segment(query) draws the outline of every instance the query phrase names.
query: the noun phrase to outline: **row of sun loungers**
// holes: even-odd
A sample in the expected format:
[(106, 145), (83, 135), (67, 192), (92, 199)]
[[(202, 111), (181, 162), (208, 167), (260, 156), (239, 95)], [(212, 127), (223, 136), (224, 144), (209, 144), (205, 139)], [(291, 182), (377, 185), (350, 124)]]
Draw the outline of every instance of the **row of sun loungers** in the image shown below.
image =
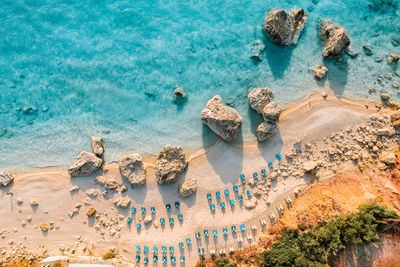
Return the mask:
[[(161, 258), (161, 262), (164, 264), (166, 264), (168, 260), (168, 257), (166, 256), (162, 256)], [(152, 259), (153, 263), (157, 263), (158, 261), (158, 257), (157, 255), (153, 255)], [(171, 264), (175, 264), (176, 262), (176, 258), (175, 256), (171, 256), (170, 259)], [(148, 264), (149, 262), (149, 258), (144, 256), (143, 261), (144, 264)], [(138, 263), (140, 262), (140, 255), (137, 255), (135, 259), (135, 262)], [(184, 256), (180, 256), (180, 263), (184, 263), (185, 262), (185, 258)]]

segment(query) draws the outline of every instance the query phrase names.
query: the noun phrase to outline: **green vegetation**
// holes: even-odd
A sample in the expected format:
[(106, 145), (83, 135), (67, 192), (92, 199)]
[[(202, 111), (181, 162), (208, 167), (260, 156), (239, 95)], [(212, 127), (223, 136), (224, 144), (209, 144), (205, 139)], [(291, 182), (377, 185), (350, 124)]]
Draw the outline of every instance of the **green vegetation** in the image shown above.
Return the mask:
[(219, 267), (237, 267), (237, 265), (235, 264), (231, 264), (227, 258), (219, 258), (215, 260), (216, 266)]
[[(300, 233), (299, 230), (285, 230), (280, 240), (275, 243), (270, 250), (265, 252), (260, 262), (261, 267), (274, 266), (319, 266), (327, 264), (329, 256), (335, 255), (347, 246), (373, 242), (379, 239), (379, 233), (383, 232), (384, 228), (387, 224), (387, 220), (398, 218), (397, 214), (393, 211), (388, 210), (384, 207), (377, 204), (370, 204), (361, 206), (359, 212), (344, 216), (334, 218), (315, 227), (306, 232)], [(303, 230), (305, 226), (301, 226), (300, 229)], [(229, 265), (217, 265), (218, 266), (231, 266)]]

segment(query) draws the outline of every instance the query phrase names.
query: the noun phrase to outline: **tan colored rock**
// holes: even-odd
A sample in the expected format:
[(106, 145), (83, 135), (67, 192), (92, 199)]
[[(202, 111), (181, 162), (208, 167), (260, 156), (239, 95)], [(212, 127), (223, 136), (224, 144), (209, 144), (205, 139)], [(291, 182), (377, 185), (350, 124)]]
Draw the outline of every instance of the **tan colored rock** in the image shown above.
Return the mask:
[(124, 196), (126, 197), (120, 198), (120, 199), (115, 201), (114, 203), (117, 207), (122, 208), (126, 208), (130, 205), (131, 201), (131, 200), (128, 196)]
[(348, 48), (350, 44), (350, 40), (344, 28), (336, 24), (330, 19), (322, 19), (319, 23), (319, 31), (320, 35), (326, 42), (323, 54), (325, 58), (332, 59), (337, 58)]
[(396, 162), (396, 156), (394, 152), (385, 151), (381, 153), (380, 157), (380, 161), (386, 164), (387, 165), (394, 165)]
[(4, 187), (8, 186), (12, 181), (13, 183), (14, 177), (14, 176), (8, 172), (4, 171), (5, 172), (0, 172), (0, 187)]
[(144, 219), (144, 223), (146, 224), (152, 222), (152, 218), (150, 214), (146, 215), (146, 217)]
[(86, 196), (87, 195), (94, 198), (98, 196), (98, 190), (94, 188), (93, 188), (86, 190), (85, 194), (86, 192)]
[(84, 151), (82, 151), (78, 156), (76, 162), (68, 169), (68, 173), (73, 177), (80, 176), (85, 176), (89, 175), (101, 167), (102, 163), (102, 159), (101, 159), (95, 155), (95, 154)]
[(263, 109), (267, 104), (271, 102), (273, 93), (271, 89), (267, 88), (259, 88), (249, 93), (248, 96), (249, 103), (252, 109), (256, 110), (257, 112), (261, 114)]
[(390, 54), (388, 59), (389, 63), (393, 63), (398, 62), (400, 58), (398, 54), (393, 54), (395, 53), (391, 54)]
[(265, 106), (262, 112), (263, 117), (265, 121), (274, 122), (278, 122), (280, 114), (282, 111), (281, 107), (275, 102), (272, 101)]
[(390, 95), (386, 93), (382, 93), (381, 96), (381, 100), (384, 101), (388, 101), (390, 99)]
[(40, 224), (40, 228), (43, 232), (47, 232), (49, 229), (49, 225), (48, 227), (47, 223), (42, 223)]
[(318, 67), (314, 68), (313, 73), (314, 71), (314, 78), (318, 80), (322, 80), (325, 76), (328, 71), (328, 68), (325, 66), (316, 66)]
[(246, 209), (254, 209), (257, 205), (258, 202), (256, 198), (253, 197), (245, 201), (245, 205), (244, 203)]
[(267, 121), (265, 122), (263, 122), (258, 126), (257, 131), (257, 138), (259, 142), (263, 142), (273, 135), (278, 131), (277, 122), (273, 122)]
[(186, 198), (191, 195), (195, 193), (197, 190), (197, 179), (195, 178), (191, 178), (193, 179), (186, 179), (178, 188), (178, 193), (181, 198)]
[(108, 178), (104, 185), (105, 187), (105, 188), (109, 189), (113, 189), (117, 188), (118, 184), (116, 180), (112, 178), (109, 179)]
[(301, 33), (308, 18), (308, 15), (304, 13), (304, 9), (299, 9), (295, 11), (291, 14), (282, 9), (272, 10), (265, 19), (263, 27), (269, 38), (274, 42), (280, 45), (284, 46), (293, 45), (297, 43), (300, 33)]
[(91, 139), (91, 144), (92, 150), (95, 155), (99, 157), (103, 157), (102, 156), (104, 152), (104, 143), (101, 137), (92, 136)]
[(186, 168), (188, 163), (187, 162), (182, 147), (168, 145), (163, 148), (163, 150), (158, 153), (156, 165), (156, 179), (159, 184), (168, 184), (176, 182), (178, 180), (179, 176)]
[(306, 162), (303, 164), (303, 171), (306, 173), (315, 174), (316, 170), (317, 172), (318, 163), (315, 161), (311, 160)]
[(129, 183), (133, 186), (143, 186), (146, 182), (146, 172), (144, 168), (142, 157), (138, 154), (136, 153), (134, 154), (125, 156), (120, 159), (119, 164), (119, 168), (122, 176), (129, 181)]
[(87, 216), (90, 217), (94, 216), (96, 212), (96, 209), (92, 207), (88, 209), (86, 213)]
[(38, 206), (39, 204), (39, 202), (37, 200), (33, 199), (30, 201), (30, 205), (33, 206)]
[(207, 103), (206, 107), (202, 111), (200, 116), (202, 121), (216, 134), (226, 141), (231, 142), (235, 140), (239, 132), (242, 122), (242, 118), (236, 110), (223, 104), (221, 97), (217, 95), (210, 99)]

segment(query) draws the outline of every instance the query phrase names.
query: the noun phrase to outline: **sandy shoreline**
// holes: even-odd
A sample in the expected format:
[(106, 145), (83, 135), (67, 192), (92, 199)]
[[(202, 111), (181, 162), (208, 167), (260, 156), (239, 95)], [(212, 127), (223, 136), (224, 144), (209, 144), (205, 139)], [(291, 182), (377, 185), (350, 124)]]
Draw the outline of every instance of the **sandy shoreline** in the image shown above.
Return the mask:
[[(285, 197), (293, 197), (296, 188), (305, 188), (311, 181), (293, 176), (280, 177), (285, 167), (276, 161), (275, 155), (288, 153), (296, 142), (319, 144), (332, 133), (366, 122), (377, 109), (374, 103), (358, 102), (345, 99), (339, 99), (330, 95), (325, 99), (318, 93), (301, 102), (287, 106), (280, 116), (279, 132), (264, 143), (237, 143), (231, 144), (220, 141), (208, 148), (186, 153), (189, 163), (188, 168), (176, 183), (171, 185), (158, 185), (155, 178), (155, 156), (143, 158), (147, 173), (146, 187), (132, 188), (121, 178), (117, 163), (107, 163), (103, 169), (88, 177), (69, 178), (65, 169), (59, 168), (35, 169), (15, 174), (14, 184), (1, 189), (0, 210), (1, 223), (1, 232), (4, 237), (0, 239), (0, 248), (7, 250), (22, 242), (29, 250), (38, 252), (47, 249), (49, 255), (69, 254), (102, 256), (110, 247), (127, 261), (132, 262), (136, 254), (134, 247), (147, 245), (150, 249), (149, 258), (151, 262), (153, 245), (158, 247), (159, 263), (161, 259), (161, 245), (174, 246), (178, 264), (181, 255), (186, 257), (186, 266), (193, 266), (198, 259), (197, 248), (204, 248), (207, 254), (213, 250), (236, 248), (252, 245), (262, 231), (260, 219), (268, 221), (267, 228), (271, 223), (268, 218), (269, 213), (277, 214), (276, 208), (278, 204), (285, 205)], [(255, 208), (251, 210), (239, 205), (231, 187), (239, 182), (239, 176), (242, 172), (249, 178), (255, 172), (265, 168), (270, 160), (276, 164), (279, 175), (268, 195), (261, 195)], [(177, 187), (184, 179), (196, 177), (198, 181), (197, 193), (184, 200), (178, 198)], [(125, 221), (129, 215), (129, 209), (116, 208), (113, 202), (123, 196), (128, 196), (138, 211), (132, 224), (128, 225)], [(128, 187), (128, 192), (113, 191), (107, 190), (94, 180), (98, 176), (115, 179), (120, 184)], [(237, 205), (232, 209), (227, 202), (225, 212), (220, 209), (214, 193), (218, 190), (223, 194), (224, 189), (230, 189), (230, 197), (235, 199)], [(152, 223), (144, 224), (139, 207), (146, 207), (149, 213), (151, 205), (157, 209)], [(165, 209), (165, 204), (180, 200), (182, 205), (179, 211), (173, 208), (169, 214)], [(213, 203), (217, 206), (215, 214), (210, 213), (209, 204), (206, 198), (206, 193), (213, 193)], [(246, 184), (240, 187), (239, 193), (245, 195), (246, 190), (256, 191), (258, 185), (250, 186)], [(85, 213), (90, 206), (97, 209), (97, 218), (88, 218)], [(39, 227), (43, 221), (55, 228), (47, 232), (42, 232)], [(357, 167), (347, 162), (334, 168), (351, 170)], [(179, 242), (185, 242), (188, 237), (192, 242), (191, 246), (185, 245), (182, 251), (178, 247)], [(237, 225), (237, 236), (231, 236), (230, 225)], [(98, 197), (89, 197), (86, 192), (93, 189), (98, 193)], [(166, 218), (166, 227), (159, 227), (159, 218)], [(39, 207), (33, 207), (28, 203), (35, 198), (39, 203)], [(194, 235), (197, 231), (201, 233), (201, 242), (197, 243)], [(206, 228), (211, 234), (208, 240), (204, 239), (203, 232)], [(247, 231), (242, 234), (239, 229), (240, 224), (246, 224)], [(173, 228), (168, 225), (168, 217), (174, 218), (175, 222)], [(224, 227), (228, 228), (228, 237), (224, 238), (221, 231)], [(177, 213), (182, 213), (184, 219), (182, 223), (178, 222)], [(136, 223), (142, 223), (142, 231), (136, 231)], [(218, 238), (212, 238), (212, 230), (218, 230)], [(79, 187), (78, 191), (69, 192), (74, 185)], [(97, 227), (100, 221), (104, 221), (106, 226)], [(249, 230), (252, 225), (258, 226), (256, 231)], [(243, 244), (238, 243), (239, 236), (243, 239)], [(145, 254), (141, 251), (142, 261)], [(17, 205), (17, 200), (24, 202)], [(254, 239), (248, 240), (249, 234)], [(220, 201), (225, 201), (224, 195)], [(170, 262), (168, 252), (168, 267)]]

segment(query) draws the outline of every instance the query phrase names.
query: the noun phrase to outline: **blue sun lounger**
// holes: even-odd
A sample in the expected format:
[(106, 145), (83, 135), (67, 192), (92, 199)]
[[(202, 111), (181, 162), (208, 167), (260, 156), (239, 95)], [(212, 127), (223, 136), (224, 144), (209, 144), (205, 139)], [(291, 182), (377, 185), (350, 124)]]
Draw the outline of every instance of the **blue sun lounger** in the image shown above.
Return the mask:
[(268, 166), (271, 170), (274, 166), (272, 162), (268, 162)]
[(138, 254), (135, 258), (135, 262), (138, 262), (136, 263), (140, 262), (140, 257)]
[(183, 242), (179, 242), (179, 247), (181, 250), (184, 249), (184, 245)]
[(155, 214), (155, 207), (151, 207), (151, 214)]
[(176, 209), (180, 209), (180, 202), (178, 201), (175, 202), (175, 207)]
[(216, 198), (219, 199), (220, 199), (220, 191), (216, 191)]
[(229, 191), (230, 190), (226, 189), (224, 191), (225, 196), (229, 196)]
[(209, 231), (208, 230), (204, 230), (204, 233), (205, 237), (209, 237)]
[(153, 250), (153, 254), (157, 254), (158, 252), (158, 248), (157, 247), (153, 247), (152, 252)]
[(174, 218), (169, 218), (169, 223), (170, 225), (174, 225)]
[(243, 197), (240, 195), (238, 195), (238, 199), (239, 203), (243, 203)]
[(160, 223), (161, 225), (165, 225), (165, 219), (164, 218), (160, 218)]
[(181, 214), (178, 215), (178, 219), (181, 223), (183, 220), (183, 215)]
[(213, 230), (212, 233), (213, 231), (213, 237), (218, 237), (218, 233), (217, 230)]
[(175, 247), (171, 246), (169, 248), (169, 253), (172, 254), (174, 253), (174, 248)]
[(133, 223), (132, 222), (132, 218), (130, 217), (128, 217), (127, 222), (129, 224)]
[(140, 246), (136, 246), (136, 253), (140, 253)]
[(213, 205), (210, 205), (210, 210), (211, 212), (215, 212), (215, 204), (211, 204)]
[(228, 235), (228, 232), (227, 228), (223, 228), (223, 235), (226, 236)]
[(141, 214), (145, 214), (146, 213), (146, 209), (147, 208), (143, 207), (141, 209)]
[(212, 198), (211, 193), (207, 193), (207, 200), (211, 200)]
[(244, 232), (246, 229), (244, 224), (241, 224), (240, 227), (241, 232)]
[(253, 174), (253, 178), (256, 180), (258, 180), (259, 177), (257, 172), (256, 172), (254, 173)]
[(186, 241), (187, 245), (191, 245), (192, 243), (190, 238), (186, 238)]
[(162, 246), (161, 251), (162, 249), (162, 253), (165, 253), (163, 254), (167, 253), (167, 247), (166, 246)]
[(237, 232), (236, 227), (237, 226), (233, 225), (231, 226), (231, 230), (233, 234)]
[(240, 175), (240, 179), (244, 184), (245, 180), (245, 175), (243, 174)]
[(185, 261), (185, 257), (184, 256), (180, 256), (180, 263), (184, 263)]
[(264, 169), (262, 169), (261, 172), (261, 174), (263, 177), (267, 176), (266, 170)]
[(141, 225), (142, 224), (138, 223), (136, 228), (138, 229), (136, 230), (141, 230)]
[(131, 213), (134, 214), (136, 214), (136, 208), (134, 207), (131, 208)]
[(225, 202), (221, 202), (220, 205), (222, 210), (226, 209), (225, 208)]
[(171, 264), (175, 264), (176, 262), (176, 257), (175, 256), (171, 256)]
[(198, 232), (199, 233), (195, 233), (195, 237), (198, 241), (200, 238), (200, 233)]
[(250, 197), (252, 196), (252, 192), (249, 190), (247, 190), (247, 196)]
[(148, 260), (149, 261), (147, 257), (144, 257), (143, 263), (146, 264), (148, 264)]
[(167, 263), (167, 256), (163, 256), (162, 259), (162, 263)]
[(204, 255), (205, 253), (204, 252), (204, 248), (198, 248), (198, 251), (199, 255)]
[(230, 199), (229, 202), (231, 207), (233, 207), (235, 204), (234, 199)]
[(277, 153), (276, 156), (277, 159), (280, 160), (282, 159), (282, 155), (279, 153)]
[(167, 212), (171, 211), (171, 205), (170, 204), (166, 204), (166, 208)]
[(144, 246), (143, 251), (145, 254), (148, 253), (149, 250), (147, 246)]
[(237, 185), (233, 185), (233, 190), (234, 192), (238, 192), (239, 190)]
[(155, 255), (153, 257), (153, 262), (157, 263), (158, 261), (158, 257), (159, 256)]

